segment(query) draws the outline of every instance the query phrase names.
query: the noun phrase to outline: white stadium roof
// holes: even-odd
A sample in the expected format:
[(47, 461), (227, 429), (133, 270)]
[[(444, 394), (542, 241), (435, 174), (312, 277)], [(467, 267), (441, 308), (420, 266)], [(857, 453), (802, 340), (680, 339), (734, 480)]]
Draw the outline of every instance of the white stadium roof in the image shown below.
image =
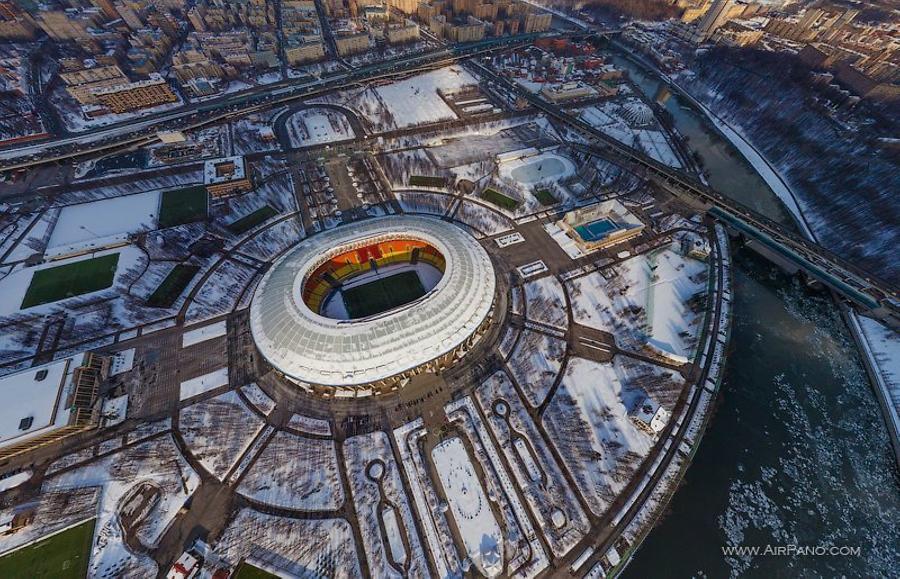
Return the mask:
[[(485, 250), (468, 234), (456, 226), (435, 218), (416, 216), (389, 216), (344, 225), (306, 239), (289, 251), (272, 266), (258, 286), (251, 305), (251, 331), (261, 354), (274, 366), (286, 375), (302, 382), (330, 386), (356, 386), (378, 381), (417, 367), (451, 351), (473, 335), (488, 315), (493, 304), (496, 282), (493, 267)], [(357, 320), (330, 319), (310, 310), (300, 295), (305, 277), (327, 259), (364, 245), (397, 237), (425, 241), (442, 253), (446, 262), (444, 275), (435, 287), (423, 297), (393, 310)]]

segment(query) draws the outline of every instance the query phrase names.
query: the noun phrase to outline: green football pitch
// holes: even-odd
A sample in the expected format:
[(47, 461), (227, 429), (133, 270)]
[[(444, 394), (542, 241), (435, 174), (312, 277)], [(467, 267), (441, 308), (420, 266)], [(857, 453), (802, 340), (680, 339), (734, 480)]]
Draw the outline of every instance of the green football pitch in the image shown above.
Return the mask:
[(407, 271), (387, 277), (379, 278), (369, 283), (346, 290), (341, 291), (346, 309), (351, 319), (355, 319), (365, 317), (389, 310), (419, 298), (426, 293), (417, 273), (413, 271)]
[(52, 579), (81, 579), (86, 578), (95, 522), (93, 519), (67, 530), (12, 552), (0, 558), (0, 577), (7, 579), (43, 578)]
[(113, 283), (118, 262), (119, 254), (115, 253), (58, 266), (39, 270), (34, 273), (21, 305), (22, 309), (56, 301), (66, 298), (96, 291), (110, 287)]

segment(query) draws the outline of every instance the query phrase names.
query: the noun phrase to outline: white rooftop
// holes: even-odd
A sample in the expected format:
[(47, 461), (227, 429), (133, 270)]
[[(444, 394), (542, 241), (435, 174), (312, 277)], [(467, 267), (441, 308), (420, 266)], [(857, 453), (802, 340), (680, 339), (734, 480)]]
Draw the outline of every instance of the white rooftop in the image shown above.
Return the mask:
[[(34, 436), (60, 428), (68, 424), (69, 411), (64, 406), (72, 387), (72, 376), (75, 368), (79, 367), (83, 360), (83, 353), (75, 356), (59, 360), (0, 378), (0, 447), (18, 443)], [(20, 428), (23, 419), (31, 418), (31, 424), (26, 428)]]
[[(228, 157), (206, 160), (204, 166), (204, 184), (218, 184), (243, 179), (245, 176), (245, 165), (243, 156), (232, 156)], [(220, 173), (218, 167), (228, 167), (228, 171)]]
[[(435, 218), (419, 216), (388, 216), (345, 225), (311, 237), (297, 245), (273, 265), (259, 284), (251, 305), (251, 331), (262, 355), (283, 373), (302, 382), (336, 386), (359, 385), (390, 377), (423, 364), (452, 350), (473, 334), (489, 313), (493, 302), (496, 282), (492, 265), (486, 252), (473, 238), (456, 226)], [(423, 240), (441, 252), (446, 262), (444, 274), (436, 286), (423, 297), (388, 312), (356, 320), (340, 320), (327, 318), (311, 311), (302, 300), (301, 291), (305, 276), (326, 259), (356, 246), (397, 237)]]

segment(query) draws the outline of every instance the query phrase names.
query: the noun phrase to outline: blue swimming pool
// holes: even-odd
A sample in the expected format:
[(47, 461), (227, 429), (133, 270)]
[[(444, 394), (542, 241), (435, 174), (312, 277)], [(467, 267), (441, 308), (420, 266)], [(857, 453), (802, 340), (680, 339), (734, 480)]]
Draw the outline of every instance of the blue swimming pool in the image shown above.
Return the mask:
[(602, 239), (612, 232), (620, 228), (613, 221), (607, 218), (603, 218), (580, 226), (575, 227), (575, 230), (584, 241), (591, 242), (597, 241)]

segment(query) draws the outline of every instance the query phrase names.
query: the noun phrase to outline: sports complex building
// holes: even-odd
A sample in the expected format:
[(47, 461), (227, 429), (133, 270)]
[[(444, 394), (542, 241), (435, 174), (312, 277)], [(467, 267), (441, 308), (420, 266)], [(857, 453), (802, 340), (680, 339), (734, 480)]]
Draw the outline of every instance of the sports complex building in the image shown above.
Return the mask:
[(494, 313), (496, 280), (488, 253), (465, 231), (440, 219), (418, 216), (388, 216), (345, 225), (304, 240), (275, 262), (259, 284), (251, 304), (250, 321), (253, 338), (262, 356), (282, 375), (305, 389), (328, 396), (359, 396), (394, 391), (416, 374), (441, 371), (465, 355), (487, 331)]

